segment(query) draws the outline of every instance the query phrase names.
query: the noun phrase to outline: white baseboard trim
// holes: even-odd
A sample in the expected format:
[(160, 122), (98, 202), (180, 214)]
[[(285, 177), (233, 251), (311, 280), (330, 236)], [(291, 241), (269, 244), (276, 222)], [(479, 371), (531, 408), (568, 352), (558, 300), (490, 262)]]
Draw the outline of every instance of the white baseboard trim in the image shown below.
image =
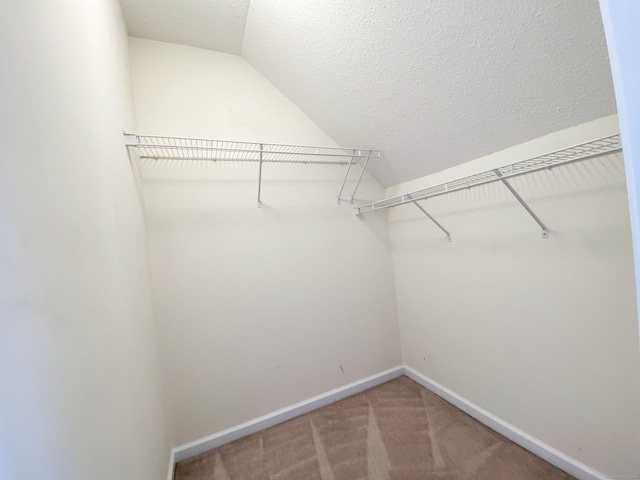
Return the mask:
[(169, 466), (168, 469), (167, 480), (174, 480), (175, 468), (176, 461), (175, 458), (175, 448), (172, 448), (170, 452)]
[(338, 388), (214, 434), (176, 447), (171, 450), (169, 469), (167, 480), (173, 480), (176, 463), (241, 438), (281, 423), (371, 388), (403, 375), (410, 378), (485, 425), (529, 451), (580, 480), (611, 480), (609, 477), (587, 466), (550, 446), (503, 420), (408, 366), (399, 366)]
[(609, 480), (609, 477), (587, 466), (550, 446), (494, 415), (408, 366), (404, 366), (405, 375), (493, 430), (553, 465), (581, 480)]
[(399, 366), (308, 399), (239, 425), (200, 439), (175, 447), (172, 451), (174, 463), (181, 461), (207, 451), (299, 416), (386, 382), (404, 374), (404, 366)]

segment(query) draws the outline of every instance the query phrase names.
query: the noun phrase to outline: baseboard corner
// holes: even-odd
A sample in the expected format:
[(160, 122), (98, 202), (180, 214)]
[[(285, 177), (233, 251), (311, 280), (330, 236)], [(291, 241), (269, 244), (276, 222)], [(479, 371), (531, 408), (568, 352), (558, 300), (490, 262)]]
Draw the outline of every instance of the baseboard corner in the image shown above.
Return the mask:
[(299, 416), (376, 386), (398, 377), (405, 375), (488, 427), (546, 461), (580, 480), (609, 480), (609, 477), (597, 471), (530, 435), (482, 408), (407, 365), (401, 365), (316, 396), (200, 439), (171, 448), (170, 462), (167, 480), (173, 480), (176, 463)]
[(170, 453), (169, 463), (167, 476), (167, 480), (174, 480), (175, 470), (176, 461), (175, 458), (175, 448), (171, 448)]
[(610, 480), (610, 478), (573, 458), (563, 453), (505, 421), (454, 392), (411, 367), (405, 365), (403, 374), (437, 395), (488, 427), (544, 460), (580, 480)]
[(188, 443), (177, 446), (172, 451), (173, 460), (174, 464), (202, 453), (286, 421), (366, 390), (403, 375), (405, 366), (400, 365), (310, 398), (238, 425)]

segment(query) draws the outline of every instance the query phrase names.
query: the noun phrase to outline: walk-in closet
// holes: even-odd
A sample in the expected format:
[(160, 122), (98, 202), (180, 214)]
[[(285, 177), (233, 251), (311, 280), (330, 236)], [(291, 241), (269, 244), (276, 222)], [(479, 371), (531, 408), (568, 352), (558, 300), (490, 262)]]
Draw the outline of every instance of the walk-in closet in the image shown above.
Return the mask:
[(640, 270), (640, 144), (639, 5), (623, 0), (450, 1), (133, 0), (7, 0), (0, 13), (0, 480), (570, 480), (640, 479), (640, 343), (636, 279)]

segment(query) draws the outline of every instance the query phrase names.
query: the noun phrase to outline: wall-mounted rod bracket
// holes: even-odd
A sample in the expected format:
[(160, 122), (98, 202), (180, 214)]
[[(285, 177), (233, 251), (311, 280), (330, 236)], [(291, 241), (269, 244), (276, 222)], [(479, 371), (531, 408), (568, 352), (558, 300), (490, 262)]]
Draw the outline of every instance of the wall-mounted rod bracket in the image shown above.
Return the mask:
[[(434, 217), (427, 212), (425, 208), (424, 208), (416, 201), (412, 201), (413, 204), (424, 214), (439, 228), (445, 233), (447, 237), (447, 241), (451, 242), (452, 238), (450, 232), (443, 227)], [(407, 197), (410, 201), (411, 197), (407, 195), (406, 197)]]
[(260, 208), (262, 207), (261, 198), (261, 183), (262, 177), (263, 157), (263, 153), (264, 145), (260, 143), (259, 150), (260, 148), (259, 159), (259, 169), (258, 188), (258, 192), (257, 207)]
[(542, 232), (541, 236), (545, 239), (549, 237), (549, 233), (548, 229), (545, 225), (522, 198), (513, 187), (506, 179), (502, 178), (502, 173), (498, 169), (494, 170), (494, 171), (501, 181), (513, 195), (535, 221), (541, 228)]
[(348, 178), (350, 170), (354, 161), (354, 159), (357, 154), (356, 150), (353, 150), (353, 155), (350, 159), (347, 169), (338, 197), (337, 202), (339, 206), (341, 203), (342, 198), (342, 194)]

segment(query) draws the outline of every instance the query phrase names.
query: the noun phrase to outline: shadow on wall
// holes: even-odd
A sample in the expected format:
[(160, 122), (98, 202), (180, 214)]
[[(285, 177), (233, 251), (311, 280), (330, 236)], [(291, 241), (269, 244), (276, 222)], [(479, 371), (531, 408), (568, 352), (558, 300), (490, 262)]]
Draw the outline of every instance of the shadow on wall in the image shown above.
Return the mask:
[[(304, 225), (311, 221), (320, 221), (335, 224), (342, 222), (357, 222), (357, 217), (373, 232), (376, 238), (388, 247), (390, 243), (385, 213), (356, 217), (351, 203), (347, 201), (336, 202), (346, 173), (346, 167), (337, 165), (312, 165), (264, 164), (260, 190), (261, 208), (257, 208), (259, 178), (258, 164), (250, 162), (192, 161), (141, 159), (139, 163), (147, 202), (147, 214), (156, 228), (168, 228), (178, 225), (196, 225), (200, 228), (218, 228), (221, 223), (251, 221), (288, 224), (294, 222)], [(354, 203), (364, 203), (380, 199), (383, 194), (381, 186), (366, 173), (359, 186)], [(345, 184), (343, 197), (351, 195), (361, 171), (352, 168), (350, 176)]]
[[(175, 160), (143, 158), (139, 160), (143, 177), (147, 179), (213, 179), (236, 178), (252, 178), (257, 180), (259, 172), (259, 162), (251, 161), (192, 160)], [(344, 165), (274, 163), (264, 162), (263, 167), (263, 175), (269, 175), (275, 178), (296, 180), (301, 178), (333, 180), (339, 180), (338, 191), (348, 168)], [(361, 168), (353, 166), (347, 184), (354, 187)]]
[(391, 240), (388, 225), (388, 215), (386, 211), (374, 211), (359, 215), (358, 219), (370, 229), (379, 240), (387, 246), (391, 246)]
[[(198, 181), (243, 180), (253, 181), (257, 184), (260, 174), (259, 164), (255, 162), (196, 160), (171, 160), (161, 159), (155, 160), (146, 158), (137, 160), (140, 166), (141, 175), (144, 180), (187, 180)], [(262, 167), (262, 182), (270, 181), (309, 182), (332, 182), (334, 190), (335, 201), (347, 173), (347, 167), (342, 165), (296, 164), (276, 163), (264, 163)], [(380, 199), (380, 186), (370, 175), (365, 173), (358, 189), (358, 200), (365, 202)], [(343, 197), (351, 194), (355, 188), (359, 176), (361, 172), (360, 166), (354, 166), (351, 170), (344, 186)]]

